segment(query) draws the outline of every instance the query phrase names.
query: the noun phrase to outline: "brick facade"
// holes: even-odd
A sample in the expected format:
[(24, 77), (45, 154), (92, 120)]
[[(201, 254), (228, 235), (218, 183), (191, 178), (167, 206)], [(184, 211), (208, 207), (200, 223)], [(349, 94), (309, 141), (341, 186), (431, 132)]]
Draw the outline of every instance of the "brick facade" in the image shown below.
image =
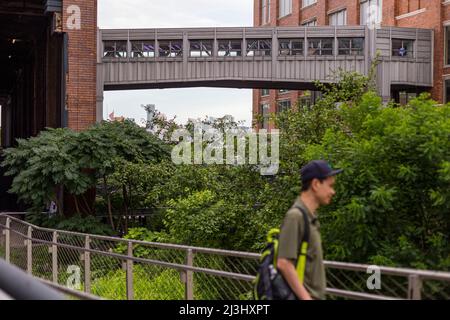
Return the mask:
[[(96, 121), (96, 85), (97, 23), (97, 0), (63, 0), (63, 29), (68, 35), (68, 72), (66, 92), (67, 96), (68, 124), (69, 128), (76, 130), (82, 130), (87, 128)], [(70, 5), (75, 5), (79, 7), (81, 12), (81, 29), (69, 29), (66, 23), (72, 14), (67, 12)]]
[[(431, 91), (432, 98), (440, 102), (444, 102), (444, 79), (450, 79), (450, 67), (445, 67), (444, 54), (445, 23), (450, 25), (450, 1), (440, 0), (382, 0), (382, 26), (389, 26), (427, 28), (435, 30), (434, 57), (434, 85)], [(329, 24), (329, 14), (342, 9), (347, 9), (347, 25), (359, 25), (361, 16), (360, 7), (361, 0), (320, 0), (309, 6), (302, 8), (302, 0), (292, 0), (292, 13), (285, 17), (279, 18), (279, 6), (280, 0), (270, 0), (270, 22), (264, 25), (261, 22), (261, 4), (263, 0), (254, 0), (254, 26), (298, 26), (312, 19), (317, 19), (317, 26)], [(277, 102), (280, 98), (277, 90), (270, 90), (270, 97), (261, 97), (261, 90), (254, 90), (253, 97), (253, 112), (258, 114), (262, 103), (270, 103), (270, 112), (275, 112)], [(292, 106), (296, 103), (302, 92), (291, 92)], [(270, 124), (269, 129), (274, 127)]]

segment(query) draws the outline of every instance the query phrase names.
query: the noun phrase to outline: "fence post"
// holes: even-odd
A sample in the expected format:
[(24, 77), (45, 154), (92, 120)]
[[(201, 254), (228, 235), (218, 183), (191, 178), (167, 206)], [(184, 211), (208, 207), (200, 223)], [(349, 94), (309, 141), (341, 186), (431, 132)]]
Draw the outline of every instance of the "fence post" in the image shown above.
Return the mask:
[[(186, 269), (185, 276), (186, 274), (185, 283), (185, 299), (188, 300), (194, 300), (194, 287), (193, 282), (194, 280), (193, 275), (193, 271), (187, 270)], [(188, 249), (187, 252), (186, 261), (186, 265), (190, 267), (194, 266), (193, 265), (194, 254), (192, 249)]]
[(421, 300), (422, 282), (422, 281), (418, 275), (411, 275), (409, 276), (408, 293), (408, 299), (411, 300)]
[[(133, 277), (133, 261), (129, 259), (127, 259), (126, 266), (126, 275), (127, 295), (127, 300), (134, 300)], [(132, 258), (133, 256), (133, 250), (132, 243), (128, 241), (128, 249), (127, 251), (128, 257)]]
[(5, 239), (5, 259), (7, 263), (10, 263), (10, 244), (11, 240), (10, 237), (10, 219), (8, 216), (6, 220)]
[(91, 273), (90, 252), (88, 251), (90, 248), (90, 237), (88, 234), (85, 238), (85, 249), (86, 249), (84, 253), (84, 266), (85, 272), (84, 272), (85, 292), (90, 294), (91, 290)]
[(32, 228), (30, 225), (28, 228), (26, 244), (27, 248), (27, 273), (31, 275), (32, 275)]
[(58, 236), (57, 231), (54, 231), (53, 234), (53, 238), (52, 243), (53, 241), (51, 252), (52, 250), (52, 279), (54, 283), (58, 283), (58, 260), (57, 253), (58, 255), (57, 248), (57, 240)]

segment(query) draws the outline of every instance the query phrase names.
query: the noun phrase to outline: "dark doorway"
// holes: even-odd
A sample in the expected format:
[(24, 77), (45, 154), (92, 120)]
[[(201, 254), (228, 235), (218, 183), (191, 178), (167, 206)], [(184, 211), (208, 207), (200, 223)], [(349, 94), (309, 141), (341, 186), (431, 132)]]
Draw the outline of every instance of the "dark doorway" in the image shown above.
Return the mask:
[[(2, 159), (2, 149), (16, 146), (16, 139), (35, 136), (46, 127), (59, 127), (63, 126), (65, 98), (64, 88), (65, 76), (64, 59), (65, 55), (64, 48), (64, 35), (55, 31), (55, 12), (46, 12), (47, 8), (46, 1), (36, 0), (0, 2), (0, 68), (1, 72), (0, 81), (1, 129), (0, 162)], [(11, 183), (11, 179), (4, 176), (4, 169), (0, 167), (0, 211), (16, 211), (22, 209), (15, 197), (7, 193)]]

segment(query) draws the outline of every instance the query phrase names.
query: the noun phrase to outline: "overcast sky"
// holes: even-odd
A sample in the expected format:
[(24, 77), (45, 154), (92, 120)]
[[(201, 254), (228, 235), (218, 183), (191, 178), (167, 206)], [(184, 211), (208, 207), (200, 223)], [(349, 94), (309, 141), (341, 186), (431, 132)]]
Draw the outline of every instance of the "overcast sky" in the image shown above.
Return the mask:
[[(253, 26), (253, 0), (112, 0), (98, 0), (98, 23), (100, 28), (153, 28), (176, 27), (217, 27), (240, 26)], [(236, 120), (244, 120), (249, 127), (251, 125), (252, 111), (252, 90), (237, 89), (203, 88), (188, 88), (184, 89), (145, 90), (105, 92), (104, 109), (104, 119), (114, 110), (116, 116), (124, 116), (139, 121), (147, 116), (145, 112), (141, 107), (142, 104), (155, 104), (158, 110), (164, 113), (171, 118), (176, 116), (178, 123), (185, 123), (188, 118), (202, 118), (207, 115), (217, 117), (229, 114), (234, 116)]]

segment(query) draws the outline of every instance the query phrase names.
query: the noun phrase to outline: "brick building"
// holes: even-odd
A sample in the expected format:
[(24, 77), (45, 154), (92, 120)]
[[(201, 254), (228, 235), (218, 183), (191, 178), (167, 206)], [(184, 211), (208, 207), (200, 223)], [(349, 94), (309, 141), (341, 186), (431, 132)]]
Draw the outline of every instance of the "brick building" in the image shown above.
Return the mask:
[[(254, 26), (289, 26), (364, 25), (371, 21), (382, 26), (408, 27), (434, 29), (434, 80), (434, 84), (431, 90), (432, 98), (440, 102), (450, 102), (450, 0), (437, 0), (254, 0)], [(301, 91), (254, 89), (253, 94), (253, 113), (264, 115), (288, 108), (300, 101), (302, 103), (311, 103), (317, 94), (304, 95)], [(415, 96), (418, 92), (398, 91), (392, 93), (392, 98), (403, 104), (411, 97)], [(396, 48), (400, 50), (408, 45), (392, 42), (392, 50), (394, 56)], [(265, 123), (263, 127), (272, 128), (271, 124)]]

